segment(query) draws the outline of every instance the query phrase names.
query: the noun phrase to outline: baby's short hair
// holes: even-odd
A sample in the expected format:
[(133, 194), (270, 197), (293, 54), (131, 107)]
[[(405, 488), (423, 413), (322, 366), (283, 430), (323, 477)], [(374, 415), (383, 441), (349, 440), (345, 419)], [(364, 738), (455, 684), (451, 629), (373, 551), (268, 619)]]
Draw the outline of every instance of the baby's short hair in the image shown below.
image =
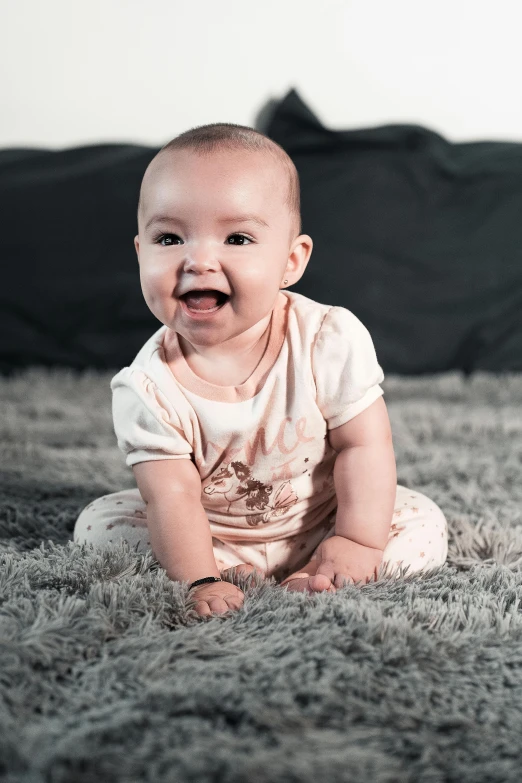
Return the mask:
[[(213, 123), (192, 128), (176, 136), (162, 147), (155, 157), (165, 152), (179, 150), (193, 150), (199, 154), (210, 154), (217, 151), (226, 150), (236, 150), (264, 151), (270, 154), (284, 169), (287, 179), (287, 192), (285, 202), (294, 220), (296, 235), (300, 234), (302, 229), (300, 207), (300, 186), (298, 172), (291, 158), (281, 146), (259, 131), (251, 127), (230, 123)], [(138, 215), (142, 205), (141, 190), (138, 206)]]

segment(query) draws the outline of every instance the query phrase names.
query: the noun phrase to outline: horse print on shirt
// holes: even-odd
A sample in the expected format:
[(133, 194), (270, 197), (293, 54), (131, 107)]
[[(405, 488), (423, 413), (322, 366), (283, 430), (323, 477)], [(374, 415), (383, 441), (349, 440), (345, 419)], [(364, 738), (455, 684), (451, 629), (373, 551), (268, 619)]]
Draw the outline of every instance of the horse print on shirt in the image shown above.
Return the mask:
[(231, 504), (244, 499), (246, 506), (248, 510), (258, 509), (264, 513), (246, 514), (246, 520), (249, 526), (257, 526), (260, 522), (265, 523), (269, 522), (271, 518), (281, 516), (299, 500), (289, 480), (283, 482), (276, 491), (271, 504), (269, 504), (270, 496), (273, 491), (273, 485), (262, 482), (252, 477), (250, 467), (240, 461), (234, 461), (223, 466), (212, 478), (211, 482), (202, 489), (208, 496), (217, 493), (223, 495), (229, 504), (227, 511), (230, 511)]

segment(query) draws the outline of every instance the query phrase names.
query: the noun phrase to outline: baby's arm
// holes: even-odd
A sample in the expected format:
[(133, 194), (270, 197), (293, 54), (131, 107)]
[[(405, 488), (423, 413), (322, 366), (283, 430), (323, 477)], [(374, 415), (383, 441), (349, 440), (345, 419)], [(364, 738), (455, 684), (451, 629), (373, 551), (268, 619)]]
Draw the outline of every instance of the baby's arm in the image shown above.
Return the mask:
[[(208, 576), (221, 577), (214, 556), (210, 525), (201, 501), (201, 479), (193, 462), (187, 459), (146, 460), (132, 465), (140, 492), (147, 506), (147, 524), (153, 550), (169, 578), (175, 581), (186, 581), (190, 583)], [(245, 597), (241, 589), (227, 580), (200, 584), (190, 590), (196, 613), (205, 617), (214, 613), (222, 614), (232, 609), (239, 609)]]
[[(313, 559), (283, 581), (282, 585), (289, 584), (290, 589), (306, 589), (309, 582), (311, 591), (328, 589), (331, 593), (334, 588), (342, 587), (343, 580), (364, 581), (377, 573), (388, 540), (396, 495), (396, 466), (390, 424), (382, 395), (366, 409), (346, 423), (327, 432), (330, 445), (338, 452), (334, 467), (334, 480), (337, 499), (335, 534), (326, 539), (318, 546)], [(330, 586), (323, 586), (325, 576), (331, 582)]]
[(396, 495), (396, 468), (391, 429), (385, 403), (381, 396), (365, 410), (344, 424), (328, 432), (329, 443), (338, 452), (334, 467), (334, 480), (338, 504), (336, 518), (335, 535), (320, 544), (316, 552), (318, 562), (316, 575), (325, 575), (336, 588), (342, 586), (344, 579), (365, 580), (377, 575), (388, 540)]
[(171, 580), (192, 582), (207, 576), (221, 576), (214, 557), (210, 526), (201, 501), (201, 479), (197, 468), (190, 459), (140, 461), (132, 466), (140, 492), (147, 506), (147, 521), (152, 549)]
[(374, 549), (384, 550), (388, 541), (396, 495), (396, 467), (390, 422), (382, 395), (365, 410), (346, 423), (328, 432), (329, 442), (338, 453), (334, 468), (334, 480), (338, 506), (335, 533), (359, 544)]

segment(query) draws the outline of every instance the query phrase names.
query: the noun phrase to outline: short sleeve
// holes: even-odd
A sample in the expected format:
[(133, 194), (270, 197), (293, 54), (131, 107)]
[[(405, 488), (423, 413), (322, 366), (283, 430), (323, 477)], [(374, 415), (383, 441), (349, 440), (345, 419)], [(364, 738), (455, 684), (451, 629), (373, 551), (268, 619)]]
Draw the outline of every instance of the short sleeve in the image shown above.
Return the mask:
[(370, 333), (360, 320), (348, 309), (338, 306), (332, 306), (325, 316), (312, 348), (312, 368), (317, 394), (317, 403), (329, 430), (344, 424), (371, 405), (376, 399), (384, 393), (379, 384), (384, 380), (384, 373), (378, 362)]
[(124, 367), (111, 381), (113, 423), (119, 449), (126, 455), (126, 465), (131, 466), (142, 461), (170, 459), (191, 459), (193, 449), (186, 437), (178, 417), (166, 398), (144, 371), (130, 367)]

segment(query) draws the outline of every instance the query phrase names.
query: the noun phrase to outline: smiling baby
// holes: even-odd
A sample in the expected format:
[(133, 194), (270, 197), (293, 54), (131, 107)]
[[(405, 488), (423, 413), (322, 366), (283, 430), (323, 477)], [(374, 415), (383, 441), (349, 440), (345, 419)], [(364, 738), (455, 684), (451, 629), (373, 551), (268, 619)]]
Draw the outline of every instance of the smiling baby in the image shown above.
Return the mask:
[(281, 147), (255, 129), (225, 122), (190, 129), (164, 146), (147, 167), (142, 181), (138, 209), (138, 233), (134, 240), (144, 300), (162, 325), (111, 382), (114, 427), (118, 444), (135, 475), (137, 487), (102, 496), (83, 509), (75, 525), (74, 540), (101, 546), (126, 539), (137, 551), (152, 551), (171, 579), (189, 583), (190, 599), (200, 616), (240, 609), (244, 598), (243, 590), (220, 576), (255, 570), (291, 590), (334, 592), (345, 584), (378, 578), (387, 569), (396, 575), (440, 567), (447, 558), (447, 524), (443, 512), (428, 496), (398, 484), (391, 429), (381, 384), (384, 379), (369, 332), (350, 309), (324, 304), (288, 289), (304, 277), (314, 243), (301, 227), (299, 177), (293, 161)]

